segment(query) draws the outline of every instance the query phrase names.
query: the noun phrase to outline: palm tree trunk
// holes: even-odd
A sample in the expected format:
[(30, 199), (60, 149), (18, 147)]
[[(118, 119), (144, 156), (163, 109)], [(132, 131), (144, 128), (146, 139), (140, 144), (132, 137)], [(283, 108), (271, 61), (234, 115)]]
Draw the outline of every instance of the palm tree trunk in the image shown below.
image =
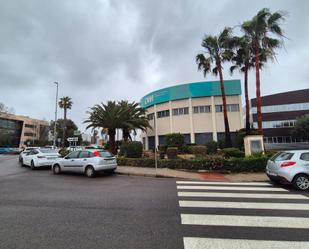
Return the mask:
[(220, 83), (222, 97), (223, 107), (224, 122), (225, 128), (225, 143), (226, 147), (231, 147), (232, 145), (231, 136), (230, 131), (228, 118), (227, 111), (226, 97), (225, 92), (223, 76), (221, 65), (220, 61), (218, 64), (217, 62), (217, 67), (219, 71)]
[(244, 81), (245, 97), (245, 101), (246, 107), (245, 105), (246, 111), (246, 124), (245, 122), (246, 135), (249, 135), (250, 133), (250, 107), (249, 103), (248, 86), (248, 67), (246, 64), (244, 72)]
[(66, 121), (67, 111), (65, 107), (64, 108), (64, 117), (63, 128), (62, 126), (63, 130), (62, 143), (62, 147), (65, 147), (65, 143), (66, 143), (65, 139), (66, 127)]
[(116, 133), (115, 129), (108, 129), (108, 131), (110, 146), (111, 148), (110, 149), (113, 154), (116, 155), (117, 153), (115, 141), (115, 137)]
[(122, 130), (123, 134), (123, 138), (124, 142), (128, 142), (130, 134), (129, 133), (127, 128), (123, 128)]
[(256, 43), (255, 50), (255, 58), (256, 76), (256, 101), (257, 113), (258, 129), (258, 133), (261, 135), (263, 135), (262, 122), (262, 113), (261, 111), (262, 101), (260, 93), (260, 77), (259, 52), (259, 45), (260, 44)]

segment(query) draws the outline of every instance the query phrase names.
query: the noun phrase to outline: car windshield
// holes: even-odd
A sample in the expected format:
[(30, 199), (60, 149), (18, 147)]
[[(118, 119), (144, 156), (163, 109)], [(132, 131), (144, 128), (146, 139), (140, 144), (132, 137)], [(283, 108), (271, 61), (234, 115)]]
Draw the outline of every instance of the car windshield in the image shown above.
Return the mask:
[(98, 153), (99, 153), (101, 157), (113, 157), (113, 155), (108, 151), (98, 151)]
[(40, 149), (40, 153), (41, 152), (45, 154), (57, 153), (56, 150), (48, 148), (44, 148)]
[(273, 161), (282, 161), (289, 160), (293, 157), (294, 153), (286, 152), (278, 152), (278, 153), (271, 157), (270, 160)]

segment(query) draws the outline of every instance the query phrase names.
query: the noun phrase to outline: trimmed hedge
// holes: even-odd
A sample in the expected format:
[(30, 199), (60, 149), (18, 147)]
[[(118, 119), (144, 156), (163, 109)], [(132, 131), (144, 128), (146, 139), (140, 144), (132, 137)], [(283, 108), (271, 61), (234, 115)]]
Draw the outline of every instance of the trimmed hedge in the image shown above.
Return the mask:
[(130, 142), (122, 143), (120, 147), (120, 155), (122, 155), (131, 158), (141, 158), (143, 153), (143, 146), (141, 142), (137, 141), (132, 141)]
[(207, 148), (206, 146), (196, 145), (197, 146), (192, 146), (191, 148), (192, 154), (196, 155), (197, 156), (206, 156), (207, 154)]
[[(227, 159), (220, 156), (207, 156), (206, 158), (200, 159), (184, 160), (186, 159), (166, 159), (158, 160), (158, 167), (161, 168), (182, 169), (191, 170), (210, 170), (226, 172), (261, 172), (265, 171), (266, 164), (269, 157), (257, 157), (235, 158), (231, 158)], [(138, 158), (140, 159), (119, 157), (117, 160), (119, 165), (123, 166), (146, 167), (154, 168), (155, 162), (154, 158)]]

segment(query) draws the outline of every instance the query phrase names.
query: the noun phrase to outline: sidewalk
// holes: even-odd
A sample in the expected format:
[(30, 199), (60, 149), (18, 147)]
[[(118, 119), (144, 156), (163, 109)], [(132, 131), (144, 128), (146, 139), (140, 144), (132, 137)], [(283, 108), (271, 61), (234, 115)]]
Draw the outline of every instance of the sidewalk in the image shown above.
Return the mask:
[(193, 172), (163, 168), (158, 168), (156, 175), (156, 170), (153, 168), (136, 167), (124, 166), (118, 166), (116, 172), (118, 174), (139, 176), (152, 177), (158, 177), (177, 178), (191, 180), (217, 181), (237, 182), (268, 181), (268, 179), (265, 173), (243, 173), (223, 174), (215, 172)]

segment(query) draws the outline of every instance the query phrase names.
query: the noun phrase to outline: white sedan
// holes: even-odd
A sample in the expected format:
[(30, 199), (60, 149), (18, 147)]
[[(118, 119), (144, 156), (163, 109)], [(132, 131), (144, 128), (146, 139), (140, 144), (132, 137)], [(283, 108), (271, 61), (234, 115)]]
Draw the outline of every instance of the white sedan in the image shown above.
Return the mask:
[(52, 170), (54, 174), (58, 174), (62, 172), (76, 172), (83, 173), (89, 177), (93, 177), (96, 172), (103, 171), (107, 172), (112, 173), (116, 170), (117, 166), (117, 161), (115, 157), (110, 152), (103, 150), (96, 150), (90, 149), (86, 150), (74, 151), (69, 154), (63, 158), (57, 159), (52, 166)]
[(31, 166), (31, 169), (35, 169), (36, 167), (47, 166), (51, 166), (58, 157), (60, 157), (60, 153), (59, 155), (56, 150), (47, 148), (40, 148), (36, 149), (33, 149), (22, 157), (21, 165)]

